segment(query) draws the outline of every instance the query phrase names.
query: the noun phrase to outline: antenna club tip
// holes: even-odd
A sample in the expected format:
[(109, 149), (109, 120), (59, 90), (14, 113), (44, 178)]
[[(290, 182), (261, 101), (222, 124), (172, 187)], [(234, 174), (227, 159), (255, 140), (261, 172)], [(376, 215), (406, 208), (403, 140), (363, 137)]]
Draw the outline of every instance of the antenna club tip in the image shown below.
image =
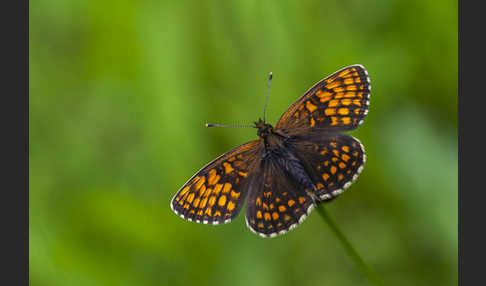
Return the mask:
[(210, 127), (210, 124), (209, 123), (205, 123), (205, 127)]
[(273, 78), (273, 74), (271, 71), (269, 74), (269, 79), (272, 79)]

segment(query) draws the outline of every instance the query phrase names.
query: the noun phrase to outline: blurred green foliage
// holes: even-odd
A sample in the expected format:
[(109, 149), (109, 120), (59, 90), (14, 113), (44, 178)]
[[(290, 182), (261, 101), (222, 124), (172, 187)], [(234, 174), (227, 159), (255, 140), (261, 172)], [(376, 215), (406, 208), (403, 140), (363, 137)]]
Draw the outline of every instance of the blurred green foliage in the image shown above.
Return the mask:
[(344, 66), (360, 62), (369, 70), (373, 88), (369, 114), (361, 128), (350, 133), (364, 142), (368, 156), (367, 164), (356, 184), (326, 207), (365, 260), (390, 285), (457, 285), (457, 1), (386, 0), (272, 1), (80, 1), (42, 0), (30, 2), (30, 283), (34, 285), (366, 285), (366, 281), (317, 214), (313, 213), (300, 227), (282, 237), (264, 240), (250, 232), (245, 225), (243, 213), (231, 224), (216, 227), (185, 222), (170, 211), (169, 201), (182, 184), (202, 166), (223, 152), (256, 136), (254, 129), (205, 129), (204, 122), (250, 123), (262, 115), (268, 71), (274, 73), (267, 119), (273, 124), (292, 102), (317, 81)]

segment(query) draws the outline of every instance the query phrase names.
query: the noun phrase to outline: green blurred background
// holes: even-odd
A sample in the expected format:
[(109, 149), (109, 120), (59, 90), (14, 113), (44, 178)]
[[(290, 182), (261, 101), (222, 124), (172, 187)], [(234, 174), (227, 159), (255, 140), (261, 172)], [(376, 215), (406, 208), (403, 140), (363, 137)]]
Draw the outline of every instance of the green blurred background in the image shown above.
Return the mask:
[(243, 213), (231, 224), (216, 227), (186, 222), (170, 211), (169, 201), (182, 184), (206, 163), (233, 147), (256, 137), (255, 129), (205, 128), (204, 123), (250, 123), (262, 115), (268, 71), (274, 74), (267, 118), (273, 124), (292, 102), (316, 82), (344, 66), (361, 63), (369, 70), (373, 89), (369, 114), (361, 128), (350, 133), (362, 141), (368, 153), (367, 165), (357, 182), (340, 197), (327, 205), (328, 210), (366, 261), (390, 285), (457, 285), (457, 1), (392, 0), (270, 1), (82, 1), (42, 0), (30, 2), (30, 284), (37, 285), (369, 285), (316, 212), (294, 231), (275, 239), (263, 239), (250, 232), (245, 225)]

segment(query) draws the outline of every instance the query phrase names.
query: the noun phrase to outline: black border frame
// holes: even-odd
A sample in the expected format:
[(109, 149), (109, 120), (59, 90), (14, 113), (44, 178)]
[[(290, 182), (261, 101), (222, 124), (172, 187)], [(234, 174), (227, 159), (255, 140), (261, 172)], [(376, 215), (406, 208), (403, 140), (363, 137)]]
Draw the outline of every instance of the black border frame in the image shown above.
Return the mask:
[(2, 84), (3, 90), (2, 121), (3, 165), (4, 169), (2, 179), (4, 184), (3, 194), (8, 196), (2, 200), (2, 206), (0, 210), (4, 223), (2, 235), (3, 241), (2, 245), (5, 265), (2, 272), (1, 284), (8, 285), (29, 285), (29, 175), (29, 99), (28, 95), (29, 89), (29, 75), (28, 71), (29, 55), (29, 0), (20, 1), (7, 1), (3, 3), (1, 20), (3, 31), (2, 35), (3, 65)]

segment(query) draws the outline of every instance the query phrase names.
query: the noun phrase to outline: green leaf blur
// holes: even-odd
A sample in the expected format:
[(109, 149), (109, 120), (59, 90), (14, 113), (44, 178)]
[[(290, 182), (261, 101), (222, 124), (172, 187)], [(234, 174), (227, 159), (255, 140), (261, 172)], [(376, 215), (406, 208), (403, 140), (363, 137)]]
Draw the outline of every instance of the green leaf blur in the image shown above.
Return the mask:
[(457, 285), (457, 1), (386, 0), (302, 1), (76, 1), (43, 0), (30, 2), (30, 72), (30, 212), (30, 285), (95, 285), (367, 285), (366, 281), (315, 212), (298, 228), (281, 237), (263, 239), (250, 232), (245, 225), (243, 213), (231, 224), (216, 227), (186, 222), (170, 211), (169, 201), (182, 184), (206, 163), (233, 147), (256, 137), (254, 129), (221, 128), (205, 129), (204, 122), (228, 124), (250, 123), (262, 116), (267, 76), (270, 71), (274, 73), (267, 118), (273, 124), (286, 109), (315, 82), (345, 66), (358, 63), (367, 67), (371, 78), (372, 93), (369, 113), (363, 125), (351, 134), (359, 138), (367, 150), (368, 160), (363, 172), (352, 187), (326, 207), (367, 263), (390, 285)]

